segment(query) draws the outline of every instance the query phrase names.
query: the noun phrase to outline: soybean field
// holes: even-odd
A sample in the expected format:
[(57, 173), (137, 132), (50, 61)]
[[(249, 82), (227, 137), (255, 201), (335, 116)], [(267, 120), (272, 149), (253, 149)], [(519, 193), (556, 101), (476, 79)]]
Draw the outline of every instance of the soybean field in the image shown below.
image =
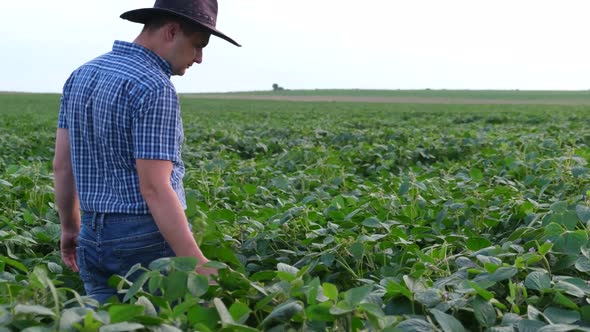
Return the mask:
[[(3, 93), (0, 98), (0, 331), (481, 331), (590, 331), (590, 106), (579, 103), (452, 104), (390, 103), (215, 99), (181, 96), (185, 136), (183, 154), (186, 170), (187, 216), (199, 245), (220, 270), (216, 285), (209, 285), (206, 278), (193, 273), (197, 260), (181, 257), (156, 260), (149, 266), (134, 267), (144, 274), (132, 284), (123, 276), (112, 276), (111, 283), (123, 297), (99, 306), (85, 296), (79, 276), (63, 267), (59, 255), (60, 226), (54, 203), (52, 161), (60, 95)], [(476, 98), (492, 98), (484, 93)]]

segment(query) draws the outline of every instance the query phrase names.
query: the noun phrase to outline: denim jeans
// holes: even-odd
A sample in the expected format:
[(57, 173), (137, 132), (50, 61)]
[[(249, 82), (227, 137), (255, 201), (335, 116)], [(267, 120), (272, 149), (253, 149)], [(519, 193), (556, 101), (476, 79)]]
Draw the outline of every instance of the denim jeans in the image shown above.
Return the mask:
[[(116, 294), (116, 289), (109, 287), (108, 280), (114, 274), (124, 276), (134, 264), (140, 263), (146, 268), (153, 260), (164, 257), (173, 257), (174, 253), (159, 231), (152, 215), (141, 215), (110, 213), (82, 212), (81, 228), (78, 240), (77, 257), (80, 274), (87, 294), (99, 302), (104, 303), (107, 299)], [(136, 273), (129, 278), (132, 281), (142, 273)]]

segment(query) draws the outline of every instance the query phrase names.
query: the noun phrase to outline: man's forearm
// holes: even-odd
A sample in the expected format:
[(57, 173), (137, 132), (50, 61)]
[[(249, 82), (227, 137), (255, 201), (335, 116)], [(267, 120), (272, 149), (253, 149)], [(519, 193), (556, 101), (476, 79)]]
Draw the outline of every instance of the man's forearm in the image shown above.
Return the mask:
[(144, 197), (160, 231), (177, 256), (188, 256), (197, 257), (200, 266), (208, 261), (203, 254), (197, 244), (188, 225), (184, 211), (176, 194), (170, 186), (166, 186), (168, 187), (151, 190), (143, 194)]
[(80, 216), (79, 203), (74, 178), (71, 169), (56, 169), (54, 172), (55, 199), (59, 214), (62, 227), (62, 232), (73, 234), (78, 234), (80, 227)]

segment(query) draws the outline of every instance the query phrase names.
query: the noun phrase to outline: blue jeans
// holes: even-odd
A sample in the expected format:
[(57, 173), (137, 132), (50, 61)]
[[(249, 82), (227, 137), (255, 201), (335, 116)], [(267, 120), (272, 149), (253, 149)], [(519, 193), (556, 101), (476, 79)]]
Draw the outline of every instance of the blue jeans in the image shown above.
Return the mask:
[[(107, 299), (116, 294), (116, 289), (109, 287), (108, 280), (114, 274), (124, 276), (134, 264), (140, 263), (145, 267), (158, 258), (175, 256), (173, 251), (160, 233), (151, 214), (141, 215), (109, 213), (83, 212), (81, 220), (81, 228), (78, 240), (77, 259), (81, 277), (87, 294), (99, 302), (104, 303)], [(142, 273), (138, 272), (128, 278), (132, 281)]]

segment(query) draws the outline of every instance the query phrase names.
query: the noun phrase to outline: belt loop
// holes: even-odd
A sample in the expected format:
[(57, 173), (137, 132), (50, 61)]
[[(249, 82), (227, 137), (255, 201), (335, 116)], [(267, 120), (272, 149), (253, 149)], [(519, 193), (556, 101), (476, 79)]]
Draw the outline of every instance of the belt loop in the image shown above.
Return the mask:
[(106, 213), (100, 213), (100, 217), (99, 228), (102, 229), (104, 228), (104, 220)]
[(97, 212), (92, 212), (92, 230), (95, 231), (96, 231), (96, 222)]

